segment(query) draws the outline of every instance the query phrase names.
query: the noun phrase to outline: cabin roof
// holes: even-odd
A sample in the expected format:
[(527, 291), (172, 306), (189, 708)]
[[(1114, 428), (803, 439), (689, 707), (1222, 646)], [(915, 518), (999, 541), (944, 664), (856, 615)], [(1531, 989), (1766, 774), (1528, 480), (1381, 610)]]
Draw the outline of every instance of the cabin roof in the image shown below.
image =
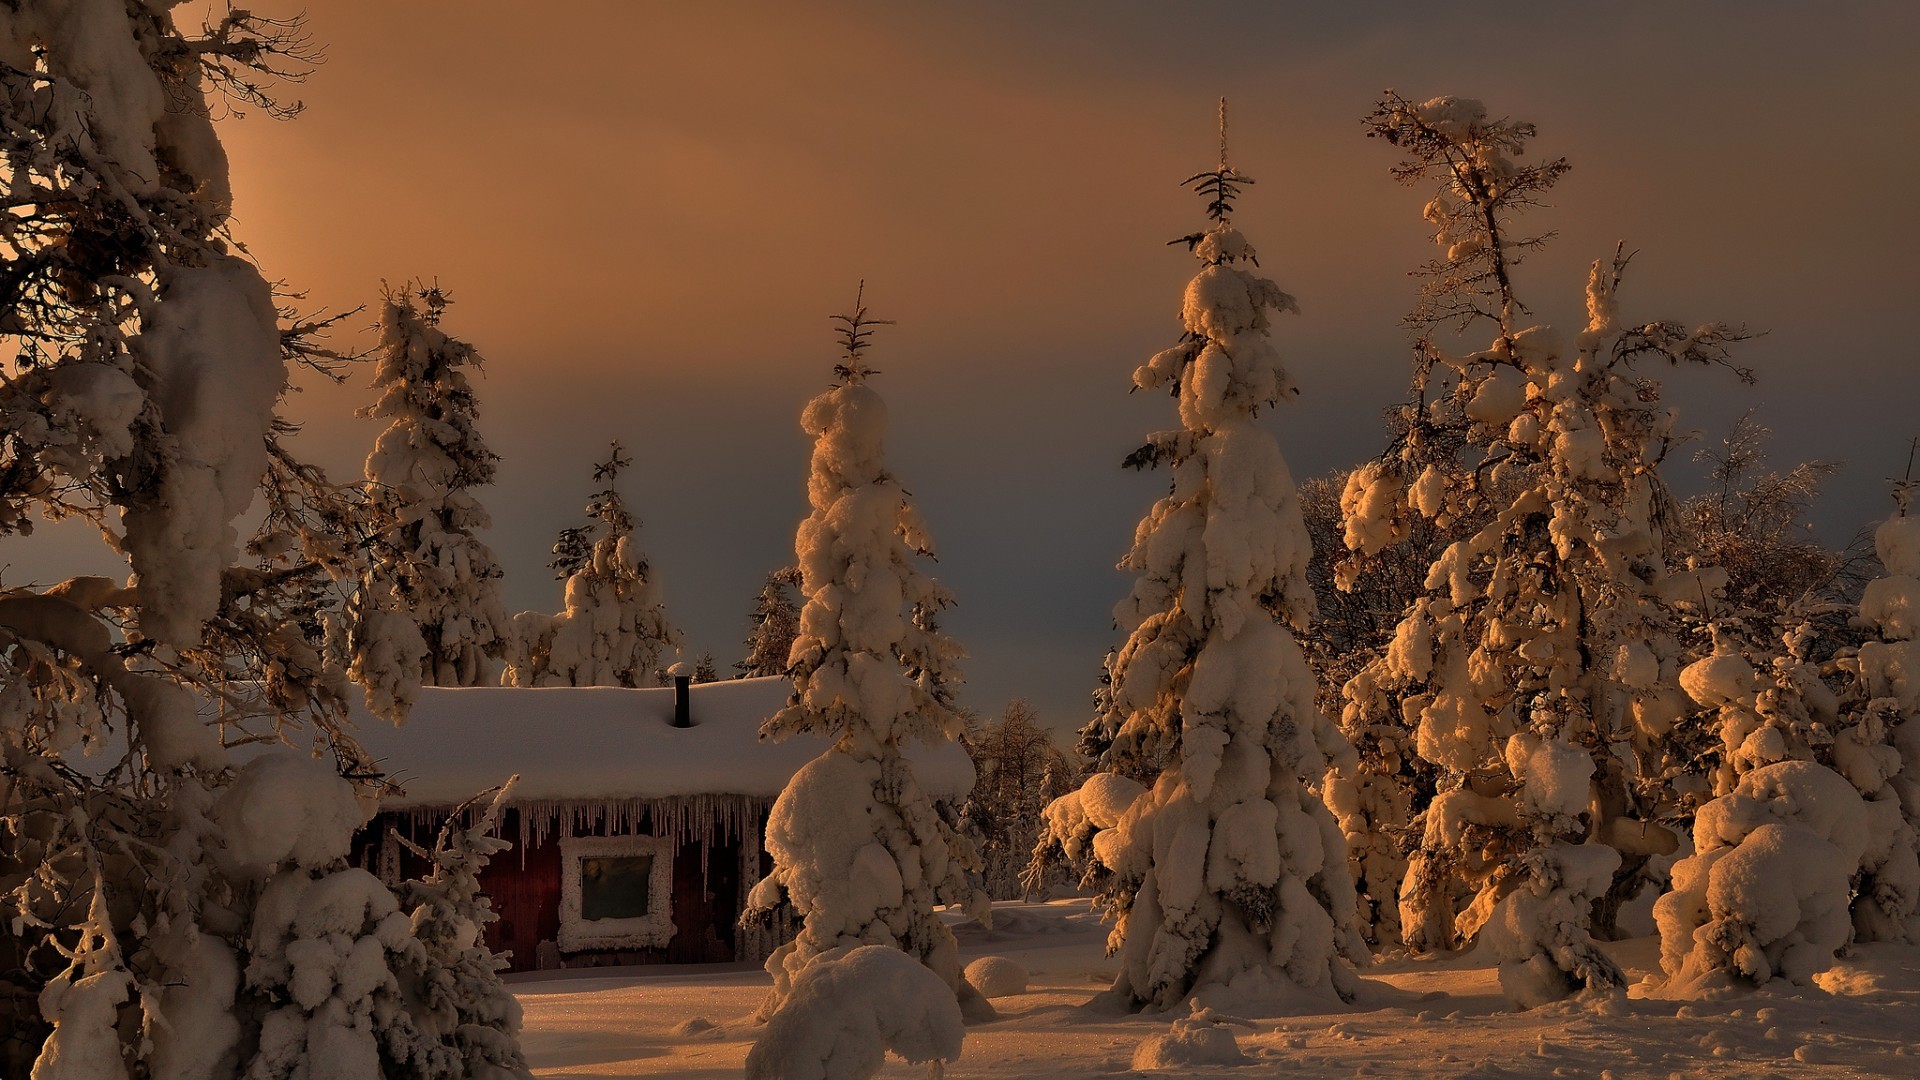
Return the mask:
[[(779, 742), (761, 742), (758, 727), (787, 703), (792, 683), (781, 676), (711, 682), (690, 687), (692, 728), (672, 727), (674, 691), (670, 688), (422, 688), (405, 724), (397, 728), (354, 708), (358, 740), (397, 787), (382, 797), (383, 810), (457, 805), (519, 773), (514, 802), (644, 799), (713, 794), (774, 798), (798, 769), (832, 744), (821, 736), (795, 736)], [(924, 791), (936, 799), (962, 800), (974, 784), (973, 764), (957, 744), (913, 746), (907, 756)]]

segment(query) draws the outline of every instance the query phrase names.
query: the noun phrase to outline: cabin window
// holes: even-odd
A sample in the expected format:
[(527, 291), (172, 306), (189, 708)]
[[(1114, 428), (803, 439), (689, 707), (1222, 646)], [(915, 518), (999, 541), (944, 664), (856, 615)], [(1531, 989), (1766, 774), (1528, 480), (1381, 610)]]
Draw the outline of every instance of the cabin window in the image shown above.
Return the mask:
[(650, 855), (630, 856), (587, 857), (581, 860), (581, 919), (589, 922), (607, 919), (643, 918), (650, 913), (650, 878), (654, 857)]
[(562, 951), (664, 947), (673, 936), (670, 895), (674, 844), (667, 838), (650, 836), (570, 837), (561, 841), (562, 890), (559, 946)]

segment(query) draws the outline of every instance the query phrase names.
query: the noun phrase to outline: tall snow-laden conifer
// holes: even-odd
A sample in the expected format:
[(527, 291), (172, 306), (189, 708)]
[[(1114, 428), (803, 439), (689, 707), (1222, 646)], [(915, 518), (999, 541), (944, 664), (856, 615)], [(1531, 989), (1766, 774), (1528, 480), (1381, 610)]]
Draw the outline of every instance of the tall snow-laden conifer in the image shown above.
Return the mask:
[(1250, 180), (1227, 165), (1223, 101), (1221, 164), (1187, 181), (1206, 198), (1210, 227), (1183, 240), (1203, 266), (1184, 293), (1181, 340), (1134, 371), (1136, 389), (1166, 389), (1177, 399), (1180, 429), (1153, 435), (1128, 464), (1170, 466), (1171, 488), (1138, 525), (1132, 549), (1120, 565), (1137, 578), (1114, 615), (1127, 640), (1109, 660), (1107, 771), (1157, 775), (1095, 848), (1109, 871), (1102, 900), (1119, 917), (1109, 942), (1121, 959), (1113, 994), (1134, 1006), (1170, 1007), (1209, 987), (1229, 985), (1242, 992), (1350, 998), (1358, 986), (1350, 964), (1365, 962), (1366, 947), (1354, 929), (1355, 902), (1343, 838), (1311, 786), (1334, 758), (1351, 751), (1315, 705), (1315, 680), (1291, 631), (1304, 630), (1314, 611), (1305, 573), (1310, 548), (1293, 482), (1274, 438), (1256, 422), (1256, 413), (1296, 393), (1269, 338), (1271, 314), (1298, 311), (1294, 299), (1255, 271), (1255, 250), (1229, 220), (1236, 195)]
[(489, 548), (474, 535), (491, 521), (471, 491), (493, 481), (496, 459), (476, 430), (477, 407), (468, 372), (481, 366), (481, 358), (471, 345), (448, 336), (439, 326), (450, 298), (436, 286), (389, 292), (381, 306), (375, 380), (378, 399), (362, 415), (391, 421), (365, 462), (369, 509), (377, 528), (370, 548), (370, 566), (355, 604), (352, 655), (357, 679), (368, 684), (368, 704), (386, 716), (402, 710), (416, 684), (407, 662), (416, 657), (418, 683), (447, 686), (478, 686), (489, 676), (489, 661), (505, 652), (508, 624), (499, 596), (501, 572)]
[[(235, 11), (206, 39), (180, 34), (168, 9), (112, 3), (62, 4), (28, 1), (0, 12), (0, 110), (8, 135), (0, 155), (8, 201), (0, 243), (0, 318), (15, 349), (0, 371), (0, 535), (30, 532), (36, 519), (83, 518), (132, 562), (134, 583), (87, 577), (0, 592), (0, 926), (0, 1076), (216, 1075), (193, 1067), (203, 1054), (218, 1060), (241, 1038), (240, 1023), (215, 1019), (188, 1041), (173, 1032), (234, 1011), (238, 969), (231, 926), (248, 918), (251, 896), (208, 855), (208, 810), (229, 759), (199, 707), (229, 680), (285, 663), (286, 685), (313, 672), (289, 656), (284, 579), (239, 571), (236, 527), (265, 473), (289, 348), (268, 283), (223, 240), (232, 200), (225, 156), (208, 114), (208, 88), (260, 78), (247, 67), (285, 61), (298, 32)], [(314, 706), (317, 723), (331, 724), (337, 700)], [(77, 770), (67, 756), (106, 751)]]
[(509, 686), (607, 686), (644, 687), (658, 685), (662, 654), (679, 647), (680, 637), (669, 624), (649, 560), (638, 544), (637, 523), (618, 489), (619, 474), (633, 463), (616, 440), (605, 460), (593, 466), (593, 481), (606, 485), (591, 495), (585, 509), (590, 525), (564, 529), (553, 548), (552, 570), (565, 582), (564, 610), (556, 615), (528, 611), (515, 617), (515, 643), (501, 682)]
[[(0, 10), (0, 168), (10, 196), (0, 237), (0, 318), (17, 350), (0, 369), (0, 535), (28, 531), (37, 520), (77, 517), (98, 526), (136, 573), (128, 584), (96, 577), (0, 590), (0, 956), (0, 1075), (47, 1080), (222, 1080), (279, 1075), (267, 1057), (312, 1069), (292, 1046), (309, 1035), (339, 1052), (328, 1064), (368, 1076), (366, 1046), (409, 1035), (405, 1003), (376, 986), (390, 948), (408, 949), (407, 925), (385, 919), (392, 891), (344, 866), (352, 832), (365, 818), (344, 773), (362, 773), (337, 675), (318, 662), (313, 583), (353, 561), (303, 494), (327, 500), (324, 478), (286, 452), (275, 410), (291, 363), (326, 358), (310, 336), (325, 323), (278, 310), (266, 280), (226, 240), (233, 195), (207, 100), (216, 91), (279, 115), (262, 79), (311, 53), (299, 26), (232, 10), (200, 36), (181, 34), (168, 4), (21, 1)], [(303, 1000), (340, 1002), (319, 1024), (290, 1023), (273, 950), (294, 937), (307, 942)], [(330, 750), (325, 756), (263, 755), (236, 767), (211, 716), (231, 739), (283, 737)], [(240, 566), (236, 527), (268, 473), (272, 506), (255, 550), (264, 565)], [(366, 961), (336, 998), (342, 949)]]
[[(1403, 410), (1394, 446), (1384, 458), (1353, 474), (1343, 497), (1349, 546), (1365, 555), (1401, 540), (1413, 513), (1442, 523), (1484, 516), (1486, 525), (1446, 546), (1383, 656), (1346, 686), (1349, 726), (1399, 714), (1409, 728), (1414, 753), (1435, 770), (1439, 790), (1417, 822), (1420, 838), (1400, 894), (1402, 933), (1415, 948), (1444, 948), (1479, 937), (1492, 943), (1508, 995), (1523, 1005), (1554, 999), (1577, 988), (1617, 988), (1623, 975), (1590, 938), (1590, 912), (1612, 910), (1650, 856), (1672, 850), (1677, 838), (1659, 823), (1683, 809), (1671, 781), (1698, 770), (1667, 735), (1689, 710), (1677, 680), (1700, 604), (1726, 581), (1724, 573), (1681, 566), (1668, 540), (1675, 507), (1657, 471), (1674, 421), (1640, 362), (1729, 365), (1728, 346), (1745, 335), (1722, 324), (1625, 323), (1614, 300), (1628, 256), (1593, 263), (1587, 289), (1588, 325), (1570, 342), (1528, 319), (1512, 271), (1544, 237), (1516, 238), (1511, 226), (1567, 169), (1566, 161), (1520, 162), (1533, 125), (1490, 117), (1480, 103), (1448, 97), (1417, 104), (1390, 93), (1368, 119), (1369, 131), (1407, 154), (1394, 175), (1405, 183), (1439, 182), (1425, 213), (1446, 253), (1425, 267), (1423, 301), (1408, 321), (1418, 329), (1416, 401)], [(1442, 347), (1441, 330), (1491, 333), (1486, 347), (1459, 356)]]
[(934, 912), (938, 904), (961, 904), (982, 915), (986, 900), (968, 882), (978, 854), (940, 815), (920, 786), (902, 752), (914, 741), (936, 744), (956, 739), (964, 728), (952, 701), (962, 651), (936, 624), (937, 613), (952, 603), (950, 595), (916, 565), (918, 556), (931, 555), (931, 537), (906, 492), (884, 465), (887, 406), (869, 384), (864, 353), (876, 321), (857, 298), (852, 314), (838, 315), (844, 350), (835, 385), (806, 404), (801, 424), (815, 440), (808, 490), (811, 513), (797, 529), (795, 547), (805, 601), (790, 666), (795, 688), (789, 705), (762, 726), (763, 739), (806, 733), (833, 737), (834, 746), (795, 774), (771, 810), (766, 838), (774, 869), (753, 891), (748, 918), (775, 908), (784, 892), (805, 922), (800, 934), (766, 961), (775, 987), (762, 1011), (770, 1016), (786, 1002), (798, 973), (850, 946), (885, 943), (921, 960), (966, 1002), (983, 1002), (963, 980), (953, 935)]

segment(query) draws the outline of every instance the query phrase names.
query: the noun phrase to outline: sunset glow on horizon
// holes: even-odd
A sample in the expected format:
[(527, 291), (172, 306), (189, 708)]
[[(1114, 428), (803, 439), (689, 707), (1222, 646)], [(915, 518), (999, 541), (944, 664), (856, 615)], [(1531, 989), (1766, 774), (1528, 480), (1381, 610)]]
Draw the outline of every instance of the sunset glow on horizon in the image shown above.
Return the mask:
[[(1537, 153), (1569, 156), (1575, 169), (1528, 225), (1558, 236), (1520, 269), (1523, 294), (1549, 323), (1575, 324), (1586, 265), (1624, 239), (1638, 254), (1623, 303), (1643, 316), (1739, 322), (1766, 333), (1740, 352), (1760, 377), (1750, 390), (1707, 372), (1675, 372), (1667, 392), (1705, 444), (1750, 407), (1775, 431), (1775, 461), (1842, 460), (1821, 507), (1836, 542), (1887, 511), (1883, 480), (1903, 462), (1920, 384), (1905, 327), (1907, 253), (1920, 237), (1905, 187), (1920, 152), (1906, 133), (1915, 96), (1898, 59), (1916, 15), (1898, 3), (1835, 7), (1815, 26), (1791, 3), (1513, 11), (1494, 26), (1402, 5), (1363, 14), (1224, 3), (1176, 14), (1151, 4), (969, 5), (968, 14), (875, 4), (721, 6), (579, 4), (559, 29), (536, 29), (517, 4), (324, 4), (309, 16), (327, 61), (293, 91), (307, 109), (290, 123), (255, 116), (221, 123), (238, 193), (234, 230), (270, 275), (334, 312), (372, 303), (383, 283), (435, 280), (455, 298), (446, 326), (488, 358), (479, 388), (483, 434), (502, 457), (498, 484), (484, 491), (512, 608), (554, 608), (560, 589), (543, 568), (554, 533), (577, 517), (593, 459), (615, 437), (637, 458), (627, 493), (687, 646), (731, 662), (761, 575), (789, 559), (807, 458), (798, 407), (831, 377), (829, 323), (863, 277), (883, 328), (872, 353), (894, 413), (893, 466), (919, 498), (941, 549), (940, 577), (959, 597), (950, 624), (973, 653), (965, 701), (988, 713), (1023, 695), (1059, 728), (1081, 724), (1125, 579), (1110, 568), (1163, 481), (1116, 468), (1142, 435), (1169, 422), (1163, 398), (1127, 393), (1131, 367), (1176, 337), (1176, 300), (1190, 260), (1164, 243), (1195, 228), (1201, 207), (1177, 182), (1216, 157), (1215, 99), (1231, 98), (1233, 163), (1256, 180), (1237, 214), (1275, 278), (1303, 304), (1276, 332), (1302, 395), (1268, 419), (1299, 478), (1367, 459), (1382, 446), (1381, 410), (1404, 396), (1412, 269), (1433, 251), (1417, 196), (1390, 180), (1391, 150), (1362, 138), (1358, 119), (1380, 88), (1473, 96), (1540, 126)], [(369, 396), (359, 373), (338, 389), (307, 378), (291, 405), (303, 449), (341, 477), (355, 476), (376, 428), (350, 416)], [(365, 343), (364, 314), (345, 321), (337, 345)], [(992, 523), (1009, 506), (1019, 529)]]

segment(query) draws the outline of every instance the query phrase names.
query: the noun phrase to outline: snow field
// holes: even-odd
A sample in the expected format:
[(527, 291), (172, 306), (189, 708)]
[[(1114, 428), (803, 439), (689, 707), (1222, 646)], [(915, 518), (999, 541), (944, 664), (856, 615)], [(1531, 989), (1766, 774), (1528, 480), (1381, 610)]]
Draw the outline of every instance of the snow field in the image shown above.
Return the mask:
[[(1143, 1075), (1324, 1077), (1414, 1075), (1440, 1077), (1875, 1077), (1920, 1075), (1920, 1055), (1907, 1043), (1920, 1009), (1920, 947), (1878, 944), (1859, 947), (1804, 989), (1782, 983), (1685, 1002), (1646, 998), (1642, 980), (1659, 971), (1658, 940), (1645, 938), (1601, 946), (1628, 975), (1627, 993), (1573, 999), (1519, 1013), (1507, 1006), (1495, 965), (1484, 952), (1437, 959), (1395, 957), (1363, 970), (1363, 998), (1349, 1008), (1252, 1018), (1218, 1006), (1208, 1027), (1227, 1030), (1246, 1065), (1185, 1063)], [(730, 965), (716, 969), (660, 968), (608, 976), (515, 977), (509, 981), (526, 1011), (525, 1047), (536, 1077), (681, 1077), (690, 1080), (741, 1076), (749, 1047), (764, 1029), (749, 1020), (770, 982), (763, 972)], [(1045, 903), (999, 902), (993, 930), (954, 923), (965, 962), (996, 955), (1023, 966), (1031, 975), (1027, 993), (994, 999), (1000, 1021), (968, 1025), (962, 1055), (944, 1075), (1012, 1080), (1075, 1080), (1140, 1072), (1142, 1045), (1167, 1035), (1189, 1010), (1131, 1015), (1089, 1006), (1118, 971), (1102, 951), (1106, 930), (1083, 899)], [(924, 1078), (927, 1069), (889, 1055), (879, 1077)]]

